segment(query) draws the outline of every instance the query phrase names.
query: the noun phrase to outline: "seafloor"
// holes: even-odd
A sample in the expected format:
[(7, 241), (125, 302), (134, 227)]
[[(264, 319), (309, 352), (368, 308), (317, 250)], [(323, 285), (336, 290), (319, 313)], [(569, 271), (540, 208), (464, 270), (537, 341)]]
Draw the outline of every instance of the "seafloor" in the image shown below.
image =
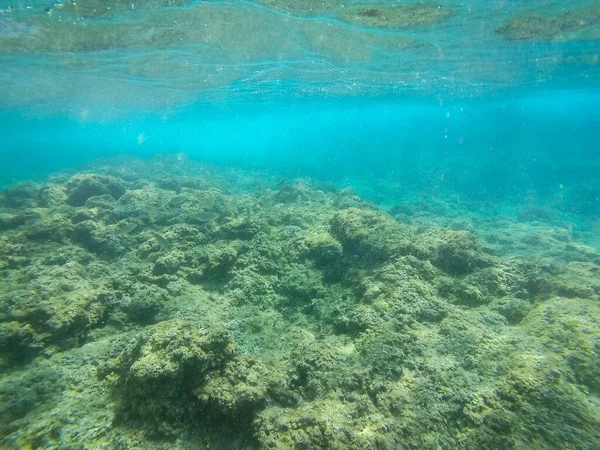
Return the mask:
[(494, 213), (451, 198), (432, 203), (409, 199), (381, 210), (348, 188), (314, 180), (287, 180), (263, 174), (204, 165), (176, 156), (149, 160), (101, 160), (77, 172), (56, 174), (42, 184), (24, 183), (8, 187), (0, 195), (0, 447), (8, 449), (259, 449), (600, 449), (600, 252), (584, 243), (571, 227), (552, 220), (547, 210), (528, 206), (515, 215)]

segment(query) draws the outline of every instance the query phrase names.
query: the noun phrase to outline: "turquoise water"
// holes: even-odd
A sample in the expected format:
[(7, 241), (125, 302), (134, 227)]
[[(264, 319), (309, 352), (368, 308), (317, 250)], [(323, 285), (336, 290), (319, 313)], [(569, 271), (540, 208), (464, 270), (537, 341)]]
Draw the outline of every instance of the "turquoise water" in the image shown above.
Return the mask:
[(600, 449), (600, 3), (596, 0), (493, 1), (281, 0), (233, 1), (19, 0), (0, 4), (0, 447), (10, 449), (180, 449)]
[(541, 203), (564, 191), (573, 197), (562, 207), (588, 216), (600, 212), (600, 184), (598, 180), (600, 141), (597, 126), (600, 122), (600, 93), (592, 89), (556, 90), (508, 96), (508, 92), (491, 98), (453, 100), (442, 105), (426, 99), (354, 99), (302, 100), (270, 102), (264, 106), (247, 105), (221, 106), (213, 104), (173, 113), (166, 119), (153, 112), (145, 116), (95, 122), (62, 117), (25, 118), (17, 113), (5, 113), (3, 120), (7, 131), (1, 158), (4, 184), (27, 177), (43, 177), (52, 171), (107, 156), (134, 155), (144, 157), (171, 152), (183, 152), (195, 160), (279, 172), (288, 176), (312, 176), (333, 181), (351, 178), (394, 178), (408, 191), (454, 194), (482, 201), (521, 202), (528, 193), (535, 192)]
[[(521, 194), (528, 177), (534, 189), (548, 190), (549, 177), (593, 178), (574, 160), (587, 160), (599, 145), (593, 129), (598, 122), (598, 92), (600, 75), (598, 5), (596, 1), (542, 2), (380, 2), (373, 5), (384, 9), (369, 13), (369, 2), (306, 1), (210, 2), (89, 2), (17, 2), (3, 5), (0, 16), (0, 58), (3, 80), (0, 89), (3, 135), (3, 184), (97, 157), (120, 154), (149, 154), (181, 151), (212, 162), (241, 164), (338, 177), (348, 172), (404, 170), (414, 163), (417, 167), (402, 173), (403, 178), (429, 170), (432, 160), (452, 173), (445, 182), (462, 184), (462, 195), (484, 188), (479, 177), (484, 176), (488, 184), (517, 185)], [(36, 157), (14, 161), (24, 151)]]

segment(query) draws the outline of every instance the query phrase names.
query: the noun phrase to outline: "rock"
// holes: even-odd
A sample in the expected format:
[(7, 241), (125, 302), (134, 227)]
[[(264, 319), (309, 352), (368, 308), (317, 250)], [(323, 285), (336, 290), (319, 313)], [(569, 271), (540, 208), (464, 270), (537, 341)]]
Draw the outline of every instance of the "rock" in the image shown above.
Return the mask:
[(167, 274), (171, 275), (177, 273), (179, 267), (183, 264), (184, 260), (184, 254), (179, 251), (172, 251), (168, 253), (159, 257), (154, 264), (153, 273), (155, 276), (159, 276)]
[(119, 375), (118, 387), (121, 391), (119, 408), (123, 417), (131, 416), (153, 424), (156, 430), (166, 429), (191, 419), (191, 411), (196, 411), (201, 407), (195, 393), (209, 377), (217, 375), (234, 355), (233, 344), (227, 332), (216, 330), (208, 330), (189, 320), (171, 319), (145, 328), (131, 343), (120, 356), (102, 368), (101, 372), (105, 374), (112, 372)]
[(334, 238), (328, 233), (314, 233), (307, 236), (305, 242), (306, 249), (303, 252), (305, 256), (314, 261), (317, 267), (322, 268), (338, 263), (341, 259), (343, 254), (343, 248), (339, 241)]
[(486, 261), (475, 236), (470, 231), (446, 231), (441, 235), (437, 244), (433, 250), (433, 254), (432, 263), (449, 274), (452, 275), (464, 275), (470, 273), (479, 267), (485, 267)]
[(277, 377), (278, 373), (271, 368), (265, 366), (252, 358), (244, 356), (238, 356), (230, 361), (223, 372), (222, 376), (211, 377), (196, 393), (198, 400), (209, 410), (220, 414), (230, 420), (248, 423), (253, 419), (255, 412), (265, 406), (269, 399), (269, 392), (274, 384), (283, 384), (282, 377)]
[(103, 227), (90, 220), (86, 220), (77, 224), (74, 229), (72, 237), (73, 242), (82, 246), (93, 253), (97, 253), (104, 256), (115, 257), (124, 254), (127, 250), (125, 237), (120, 237), (105, 227)]
[(509, 297), (504, 297), (491, 304), (491, 308), (506, 318), (507, 322), (512, 325), (518, 324), (529, 312), (534, 307), (529, 301), (517, 298)]
[(415, 242), (415, 236), (409, 228), (398, 223), (388, 216), (379, 212), (355, 208), (350, 208), (337, 212), (331, 221), (331, 234), (342, 244), (345, 255), (351, 255), (366, 264), (381, 263), (393, 257), (413, 254), (417, 256), (425, 253)]
[(112, 195), (108, 194), (103, 194), (105, 195), (94, 196), (87, 199), (83, 205), (87, 208), (97, 208), (110, 210), (115, 207), (115, 199)]
[(0, 213), (0, 230), (8, 230), (18, 228), (26, 224), (35, 223), (40, 217), (40, 213), (33, 211), (23, 211), (15, 214), (11, 213)]
[(226, 223), (220, 227), (219, 235), (227, 239), (238, 239), (247, 240), (256, 237), (259, 233), (268, 231), (269, 227), (264, 221), (258, 219), (243, 217), (245, 218), (236, 218)]
[(38, 197), (38, 206), (45, 208), (56, 207), (64, 204), (67, 202), (68, 198), (65, 188), (60, 185), (50, 184), (44, 186), (39, 190)]
[[(152, 386), (159, 381), (176, 383), (187, 377), (190, 382), (200, 384), (204, 381), (202, 375), (222, 367), (226, 361), (233, 356), (233, 344), (227, 333), (219, 331), (209, 331), (190, 321), (179, 319), (171, 319), (148, 327), (138, 336), (123, 358), (125, 380), (141, 389)], [(161, 393), (150, 391), (146, 393), (155, 396)], [(167, 389), (166, 383), (160, 390)]]
[(40, 188), (36, 183), (30, 182), (25, 182), (6, 187), (1, 193), (1, 200), (8, 208), (30, 208), (36, 206), (36, 202)]
[(111, 176), (94, 174), (80, 174), (72, 177), (67, 184), (68, 202), (71, 206), (83, 206), (89, 198), (97, 196), (110, 195), (117, 201), (127, 190), (117, 178)]

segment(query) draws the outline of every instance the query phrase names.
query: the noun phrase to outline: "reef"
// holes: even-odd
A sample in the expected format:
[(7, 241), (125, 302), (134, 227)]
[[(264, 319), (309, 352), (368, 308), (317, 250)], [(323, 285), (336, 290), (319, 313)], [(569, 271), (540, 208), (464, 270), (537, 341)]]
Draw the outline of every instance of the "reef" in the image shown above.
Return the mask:
[(600, 440), (600, 253), (545, 215), (517, 212), (513, 218), (485, 220), (432, 200), (420, 216), (418, 200), (384, 210), (349, 189), (314, 180), (284, 180), (268, 175), (202, 165), (180, 155), (149, 160), (105, 160), (78, 172), (58, 174), (43, 182), (12, 185), (0, 192), (0, 446), (4, 448), (290, 449), (595, 448)]

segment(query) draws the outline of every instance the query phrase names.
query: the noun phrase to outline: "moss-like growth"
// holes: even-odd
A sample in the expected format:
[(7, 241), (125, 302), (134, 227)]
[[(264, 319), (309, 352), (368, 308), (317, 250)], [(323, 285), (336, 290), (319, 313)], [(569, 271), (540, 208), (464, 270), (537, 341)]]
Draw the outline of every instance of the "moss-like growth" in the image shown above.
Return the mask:
[(266, 223), (259, 219), (248, 217), (238, 217), (222, 225), (219, 230), (219, 235), (226, 239), (240, 239), (245, 240), (254, 238), (260, 233), (268, 231), (268, 227)]
[(58, 207), (67, 203), (68, 198), (65, 187), (61, 185), (53, 184), (47, 184), (40, 188), (38, 195), (38, 205), (43, 208)]
[(287, 268), (284, 275), (280, 279), (277, 287), (277, 291), (287, 298), (289, 303), (301, 307), (309, 307), (313, 300), (323, 294), (323, 284), (320, 272), (302, 265), (297, 264)]
[(42, 351), (44, 344), (41, 337), (30, 324), (16, 321), (8, 321), (0, 323), (0, 350), (3, 356), (0, 366), (10, 363), (12, 360), (21, 361), (26, 361), (33, 356), (37, 355)]
[(185, 258), (183, 252), (177, 251), (171, 251), (164, 255), (159, 256), (154, 263), (153, 274), (159, 276), (167, 274), (171, 275), (176, 273), (184, 262)]
[(198, 410), (199, 404), (194, 394), (203, 384), (210, 373), (218, 373), (234, 355), (233, 344), (228, 334), (222, 331), (211, 331), (192, 322), (180, 319), (173, 319), (150, 326), (133, 341), (121, 356), (111, 363), (111, 369), (103, 368), (104, 373), (111, 370), (120, 376), (118, 386), (121, 396), (121, 416), (124, 420), (142, 417), (165, 430), (189, 421)]
[(18, 213), (0, 213), (0, 230), (8, 230), (17, 228), (26, 224), (31, 224), (36, 222), (40, 217), (39, 213), (32, 211), (25, 211)]
[(490, 307), (506, 318), (509, 324), (513, 325), (517, 324), (533, 309), (533, 305), (528, 301), (522, 299), (510, 297), (503, 297), (492, 304)]
[(114, 257), (122, 255), (127, 251), (127, 242), (125, 238), (116, 234), (114, 231), (100, 225), (90, 220), (86, 220), (77, 224), (74, 228), (72, 238), (73, 242), (82, 246), (88, 250), (101, 256)]
[(343, 254), (343, 248), (339, 241), (334, 238), (328, 233), (315, 233), (307, 236), (305, 240), (306, 249), (304, 251), (304, 255), (314, 261), (316, 266), (321, 269), (328, 269), (340, 262)]
[(239, 251), (239, 247), (236, 243), (224, 242), (218, 242), (211, 244), (199, 247), (191, 251), (186, 254), (186, 268), (185, 272), (189, 281), (193, 283), (199, 283), (203, 281), (214, 280), (221, 280), (228, 276), (238, 258)]
[(59, 396), (61, 390), (65, 387), (66, 381), (60, 371), (48, 364), (42, 363), (33, 364), (25, 370), (4, 374), (0, 380), (0, 441), (5, 448), (16, 448), (2, 437), (19, 428), (26, 422), (25, 417), (30, 413), (41, 407), (45, 409), (44, 405), (48, 405)]
[(98, 196), (109, 195), (117, 200), (127, 191), (120, 181), (114, 177), (104, 175), (92, 174), (84, 174), (82, 175), (76, 175), (71, 178), (67, 184), (68, 199), (68, 203), (73, 206), (83, 206), (89, 198)]
[(451, 275), (464, 275), (472, 272), (477, 268), (487, 265), (486, 258), (482, 253), (478, 242), (473, 234), (467, 231), (446, 231), (439, 237), (439, 241), (433, 249), (433, 254), (432, 261), (435, 265)]
[(29, 208), (37, 206), (37, 200), (40, 189), (40, 186), (31, 182), (25, 182), (9, 186), (0, 192), (0, 204), (2, 204), (9, 208)]
[(331, 234), (341, 242), (345, 254), (364, 264), (371, 264), (385, 261), (394, 256), (411, 255), (421, 256), (425, 253), (415, 242), (416, 240), (412, 231), (408, 228), (396, 222), (388, 216), (378, 212), (354, 208), (349, 208), (336, 213), (331, 222)]
[(102, 302), (101, 295), (80, 278), (72, 277), (70, 281), (62, 278), (68, 273), (67, 269), (59, 267), (40, 269), (36, 275), (38, 287), (35, 291), (13, 291), (10, 295), (12, 300), (10, 305), (5, 305), (0, 309), (4, 323), (3, 345), (9, 355), (14, 358), (31, 356), (49, 345), (57, 345), (64, 348), (80, 345), (84, 340), (88, 332), (103, 321), (106, 307)]
[(229, 361), (220, 375), (212, 377), (195, 392), (199, 401), (209, 414), (218, 414), (229, 420), (239, 422), (240, 426), (250, 426), (256, 412), (262, 410), (271, 399), (274, 392), (285, 384), (285, 376), (272, 368), (268, 368), (259, 362), (249, 357), (238, 356)]
[(27, 238), (35, 242), (47, 242), (49, 241), (61, 243), (68, 241), (73, 233), (73, 227), (69, 220), (66, 217), (58, 215), (54, 215), (49, 218), (45, 218), (45, 220), (34, 222), (24, 230), (24, 233)]
[(140, 286), (134, 284), (127, 289), (125, 285), (123, 287), (128, 290), (121, 296), (112, 300), (111, 308), (115, 310), (113, 314), (113, 320), (120, 320), (116, 311), (122, 310), (126, 313), (129, 320), (134, 322), (143, 324), (150, 323), (154, 320), (155, 316), (162, 308), (168, 297), (167, 291), (158, 287), (152, 286)]

